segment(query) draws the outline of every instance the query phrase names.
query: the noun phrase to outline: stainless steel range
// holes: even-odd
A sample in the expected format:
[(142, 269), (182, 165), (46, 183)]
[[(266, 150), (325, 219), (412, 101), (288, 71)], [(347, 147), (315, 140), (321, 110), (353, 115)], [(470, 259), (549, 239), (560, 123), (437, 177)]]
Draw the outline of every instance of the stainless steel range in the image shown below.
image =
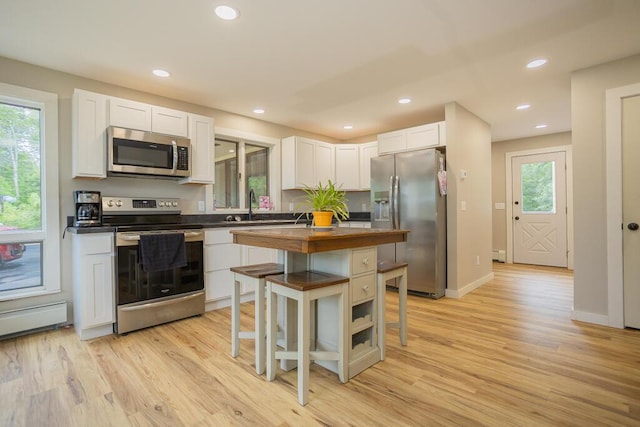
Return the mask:
[(120, 334), (204, 313), (205, 307), (203, 252), (204, 233), (198, 224), (180, 224), (180, 200), (173, 198), (102, 197), (103, 225), (116, 226), (116, 289), (117, 313), (115, 332)]

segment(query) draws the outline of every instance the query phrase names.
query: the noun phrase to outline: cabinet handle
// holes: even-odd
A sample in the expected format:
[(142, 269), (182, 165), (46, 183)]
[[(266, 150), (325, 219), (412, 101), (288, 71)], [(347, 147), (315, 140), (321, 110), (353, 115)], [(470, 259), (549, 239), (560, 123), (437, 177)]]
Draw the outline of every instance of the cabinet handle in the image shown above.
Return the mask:
[(369, 262), (368, 258), (363, 258), (362, 261), (363, 264), (368, 265), (369, 263)]

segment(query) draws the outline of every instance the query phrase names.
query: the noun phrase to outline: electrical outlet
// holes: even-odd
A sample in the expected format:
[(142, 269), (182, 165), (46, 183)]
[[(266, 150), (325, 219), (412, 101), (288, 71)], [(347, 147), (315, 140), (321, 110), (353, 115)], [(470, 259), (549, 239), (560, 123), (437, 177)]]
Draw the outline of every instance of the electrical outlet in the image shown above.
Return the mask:
[(476, 265), (480, 265), (480, 257), (478, 254), (476, 257)]
[(362, 211), (365, 212), (367, 211), (367, 207), (366, 203), (363, 203), (362, 206)]
[(203, 201), (198, 201), (198, 211), (203, 212), (205, 211), (205, 202)]
[(294, 203), (289, 203), (289, 211), (292, 212), (294, 211)]

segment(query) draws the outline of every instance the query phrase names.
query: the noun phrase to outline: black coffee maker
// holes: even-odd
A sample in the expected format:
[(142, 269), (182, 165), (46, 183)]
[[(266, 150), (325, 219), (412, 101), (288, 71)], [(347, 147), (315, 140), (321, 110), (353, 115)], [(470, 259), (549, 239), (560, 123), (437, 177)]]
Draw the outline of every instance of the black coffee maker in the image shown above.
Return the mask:
[(100, 226), (102, 213), (101, 208), (101, 197), (100, 192), (94, 191), (87, 191), (79, 190), (74, 191), (75, 213), (74, 227)]

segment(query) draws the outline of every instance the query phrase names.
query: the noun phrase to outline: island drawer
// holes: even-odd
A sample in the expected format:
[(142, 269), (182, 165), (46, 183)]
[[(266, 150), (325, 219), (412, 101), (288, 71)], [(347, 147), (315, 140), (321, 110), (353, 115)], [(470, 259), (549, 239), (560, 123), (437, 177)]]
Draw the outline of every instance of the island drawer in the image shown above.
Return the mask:
[(376, 269), (376, 263), (377, 247), (367, 247), (369, 248), (358, 249), (352, 251), (351, 262), (351, 269), (352, 275), (355, 275), (373, 271), (377, 270)]
[(356, 304), (367, 299), (371, 299), (375, 297), (376, 289), (376, 277), (374, 273), (369, 275), (363, 276), (352, 279), (350, 287), (351, 287), (351, 298), (352, 304)]

